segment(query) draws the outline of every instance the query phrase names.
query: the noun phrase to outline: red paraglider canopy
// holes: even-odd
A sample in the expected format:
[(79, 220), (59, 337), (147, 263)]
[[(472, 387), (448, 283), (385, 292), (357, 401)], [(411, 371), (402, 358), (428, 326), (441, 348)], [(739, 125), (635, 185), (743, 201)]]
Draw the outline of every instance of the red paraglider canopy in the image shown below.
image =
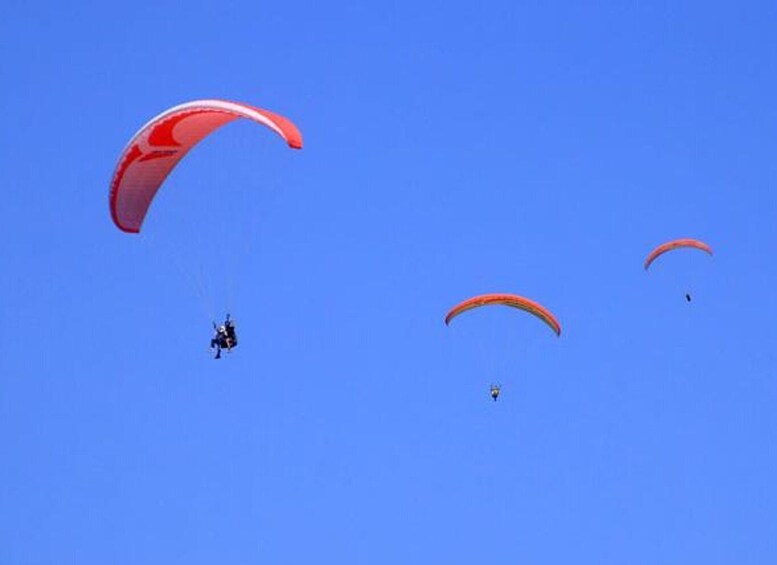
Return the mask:
[(291, 148), (302, 149), (302, 135), (290, 120), (268, 111), (244, 104), (220, 100), (198, 100), (173, 107), (158, 115), (141, 128), (124, 149), (116, 167), (110, 186), (110, 208), (112, 219), (118, 228), (128, 233), (138, 233), (154, 196), (168, 175), (193, 146), (221, 126), (240, 118), (246, 118), (269, 127), (284, 139)]
[(673, 240), (660, 245), (650, 252), (644, 263), (644, 269), (647, 270), (653, 262), (660, 256), (669, 251), (681, 248), (694, 248), (705, 252), (712, 256), (713, 253), (712, 248), (707, 244), (700, 240), (689, 238), (682, 238), (680, 239)]
[(502, 293), (491, 293), (473, 297), (462, 302), (453, 307), (447, 314), (445, 318), (445, 324), (448, 325), (455, 317), (464, 312), (477, 308), (490, 305), (503, 305), (523, 310), (537, 317), (547, 324), (559, 337), (561, 333), (561, 326), (557, 319), (548, 309), (536, 302), (518, 295)]

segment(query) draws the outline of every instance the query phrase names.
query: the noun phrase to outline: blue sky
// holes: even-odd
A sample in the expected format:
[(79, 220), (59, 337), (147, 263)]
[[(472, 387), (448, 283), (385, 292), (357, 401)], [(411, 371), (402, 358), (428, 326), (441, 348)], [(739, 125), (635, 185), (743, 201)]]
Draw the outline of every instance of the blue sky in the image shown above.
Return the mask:
[[(773, 3), (671, 2), (186, 3), (31, 3), (6, 1), (0, 25), (2, 208), (6, 236), (0, 239), (0, 321), (6, 329), (0, 352), (0, 560), (3, 564), (398, 563), (763, 564), (777, 559), (777, 421), (775, 265), (777, 8)], [(118, 232), (107, 213), (108, 180), (125, 141), (148, 119), (173, 104), (210, 96), (247, 102), (291, 117), (306, 137), (303, 152), (292, 152), (262, 127), (233, 123), (195, 148), (167, 181), (139, 238)], [(560, 340), (532, 317), (497, 309), (464, 315), (448, 328), (441, 322), (449, 306), (472, 295), (495, 290), (526, 295), (553, 310), (565, 329)], [(210, 321), (229, 306), (238, 322), (241, 346), (221, 362), (209, 359)], [(715, 257), (689, 251), (663, 257), (645, 274), (641, 262), (654, 245), (675, 237), (700, 237), (714, 247)], [(487, 385), (498, 380), (505, 389), (499, 403), (490, 402)], [(208, 293), (197, 293), (193, 272), (208, 282)]]

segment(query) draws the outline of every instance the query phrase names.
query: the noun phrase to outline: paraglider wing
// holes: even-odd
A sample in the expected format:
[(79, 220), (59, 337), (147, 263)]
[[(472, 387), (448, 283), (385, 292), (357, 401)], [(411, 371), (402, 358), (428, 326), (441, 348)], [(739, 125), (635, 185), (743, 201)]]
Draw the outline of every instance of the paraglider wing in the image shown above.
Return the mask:
[(302, 136), (294, 124), (280, 115), (244, 104), (220, 100), (198, 100), (173, 107), (150, 120), (130, 141), (122, 153), (112, 178), (110, 189), (110, 208), (112, 219), (118, 228), (128, 233), (138, 233), (154, 196), (168, 175), (191, 148), (218, 128), (239, 118), (246, 118), (269, 127), (284, 139), (291, 148), (302, 149)]
[(532, 314), (544, 321), (559, 337), (561, 332), (561, 327), (558, 321), (549, 310), (538, 303), (523, 297), (511, 294), (484, 294), (466, 300), (453, 307), (447, 314), (445, 320), (447, 326), (453, 318), (466, 311), (483, 306), (492, 305), (503, 305), (523, 310)]
[(680, 248), (693, 248), (701, 250), (711, 255), (713, 254), (711, 247), (705, 243), (699, 240), (690, 238), (683, 238), (670, 241), (656, 247), (647, 257), (644, 264), (644, 269), (647, 270), (655, 259), (667, 252)]

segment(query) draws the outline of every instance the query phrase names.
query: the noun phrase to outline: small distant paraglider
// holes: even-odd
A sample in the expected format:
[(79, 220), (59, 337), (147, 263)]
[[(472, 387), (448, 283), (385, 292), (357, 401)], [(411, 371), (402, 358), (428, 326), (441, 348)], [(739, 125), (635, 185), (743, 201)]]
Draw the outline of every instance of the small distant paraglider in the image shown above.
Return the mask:
[[(697, 249), (703, 251), (712, 256), (713, 252), (711, 247), (701, 240), (689, 238), (682, 238), (680, 239), (672, 240), (658, 246), (649, 253), (644, 264), (644, 269), (647, 271), (653, 262), (659, 257), (665, 253), (678, 249), (685, 248)], [(685, 293), (686, 302), (690, 303), (692, 298), (690, 293)]]
[[(503, 305), (528, 312), (541, 320), (550, 327), (558, 337), (561, 333), (561, 325), (554, 315), (547, 309), (538, 303), (518, 295), (502, 293), (493, 293), (475, 296), (456, 305), (448, 312), (445, 318), (446, 327), (456, 317), (464, 312), (485, 306), (494, 305)], [(497, 401), (501, 393), (501, 386), (493, 383), (490, 387), (490, 395), (493, 401)]]

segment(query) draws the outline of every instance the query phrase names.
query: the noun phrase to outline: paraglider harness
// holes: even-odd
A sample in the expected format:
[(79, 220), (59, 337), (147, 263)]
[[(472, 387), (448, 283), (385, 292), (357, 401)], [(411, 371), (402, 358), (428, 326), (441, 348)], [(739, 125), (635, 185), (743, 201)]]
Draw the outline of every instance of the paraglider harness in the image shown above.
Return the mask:
[(224, 324), (220, 326), (217, 326), (214, 321), (213, 326), (215, 331), (215, 335), (211, 340), (210, 345), (211, 349), (216, 349), (215, 359), (221, 359), (221, 349), (227, 349), (227, 351), (231, 353), (231, 349), (237, 346), (238, 342), (236, 334), (234, 322), (230, 320), (230, 315), (227, 314)]

